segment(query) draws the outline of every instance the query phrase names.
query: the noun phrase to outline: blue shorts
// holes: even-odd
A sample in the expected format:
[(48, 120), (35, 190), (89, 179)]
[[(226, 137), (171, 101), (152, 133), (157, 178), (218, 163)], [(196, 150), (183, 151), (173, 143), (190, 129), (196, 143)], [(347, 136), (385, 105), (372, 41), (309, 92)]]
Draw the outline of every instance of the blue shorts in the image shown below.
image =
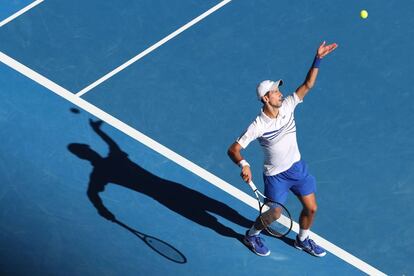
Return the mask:
[(269, 176), (263, 175), (264, 180), (265, 194), (266, 197), (273, 200), (283, 204), (285, 203), (290, 189), (296, 196), (304, 196), (316, 192), (316, 182), (315, 177), (308, 173), (308, 166), (302, 159), (292, 165), (289, 169), (283, 172), (273, 176)]

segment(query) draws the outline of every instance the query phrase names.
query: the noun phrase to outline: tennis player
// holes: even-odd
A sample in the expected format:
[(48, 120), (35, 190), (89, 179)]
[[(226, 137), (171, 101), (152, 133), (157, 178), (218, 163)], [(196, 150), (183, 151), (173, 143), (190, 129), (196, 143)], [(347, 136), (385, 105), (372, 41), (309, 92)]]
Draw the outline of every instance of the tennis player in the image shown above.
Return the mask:
[[(261, 112), (242, 135), (228, 148), (228, 156), (241, 167), (241, 176), (245, 182), (250, 182), (252, 176), (249, 164), (242, 156), (240, 152), (248, 146), (250, 142), (257, 138), (264, 152), (264, 170), (263, 174), (265, 193), (265, 197), (284, 204), (290, 190), (295, 194), (302, 204), (303, 208), (299, 218), (300, 231), (296, 238), (294, 246), (315, 256), (321, 257), (326, 255), (326, 251), (309, 238), (309, 230), (313, 222), (317, 208), (315, 196), (316, 187), (315, 178), (309, 174), (307, 164), (302, 160), (297, 143), (294, 111), (297, 105), (302, 102), (305, 96), (314, 85), (318, 74), (320, 64), (323, 58), (339, 46), (335, 43), (328, 45), (324, 41), (317, 50), (316, 56), (303, 84), (299, 86), (293, 94), (283, 97), (279, 87), (283, 84), (282, 80), (275, 81), (267, 80), (261, 82), (257, 88), (257, 97), (263, 104)], [(252, 251), (261, 256), (268, 256), (271, 252), (265, 245), (259, 234), (265, 228), (258, 217), (254, 224), (244, 237), (244, 242)]]

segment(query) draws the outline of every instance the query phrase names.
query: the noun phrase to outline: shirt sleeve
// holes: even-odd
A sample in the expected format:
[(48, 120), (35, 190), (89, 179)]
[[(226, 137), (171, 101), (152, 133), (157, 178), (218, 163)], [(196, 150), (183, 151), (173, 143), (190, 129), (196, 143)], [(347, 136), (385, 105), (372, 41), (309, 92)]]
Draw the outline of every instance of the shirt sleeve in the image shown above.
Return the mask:
[(298, 104), (303, 102), (304, 101), (300, 99), (295, 92), (290, 95), (289, 95), (284, 99), (283, 104), (285, 105), (288, 110), (293, 111), (296, 107)]
[(237, 138), (236, 142), (240, 144), (243, 149), (245, 149), (249, 144), (251, 142), (258, 138), (260, 135), (260, 133), (257, 121), (254, 121), (247, 129), (239, 138)]

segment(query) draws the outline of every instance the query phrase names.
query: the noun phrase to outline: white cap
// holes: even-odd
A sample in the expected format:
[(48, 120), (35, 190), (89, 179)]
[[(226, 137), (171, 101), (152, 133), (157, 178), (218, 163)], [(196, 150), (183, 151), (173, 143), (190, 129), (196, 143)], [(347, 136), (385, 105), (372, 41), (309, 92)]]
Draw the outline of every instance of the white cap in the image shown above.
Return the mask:
[(257, 95), (259, 102), (263, 96), (268, 92), (273, 89), (275, 89), (282, 85), (283, 83), (283, 81), (281, 79), (277, 81), (267, 80), (262, 81), (257, 87)]

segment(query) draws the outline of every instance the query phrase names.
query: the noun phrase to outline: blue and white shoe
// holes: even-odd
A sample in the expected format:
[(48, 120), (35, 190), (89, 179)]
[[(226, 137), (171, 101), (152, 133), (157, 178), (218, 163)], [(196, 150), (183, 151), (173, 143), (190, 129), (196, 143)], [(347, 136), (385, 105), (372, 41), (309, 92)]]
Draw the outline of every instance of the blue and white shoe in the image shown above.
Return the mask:
[(243, 243), (248, 247), (256, 254), (260, 256), (266, 256), (270, 255), (270, 250), (264, 245), (263, 240), (259, 235), (251, 236), (247, 235), (249, 231), (247, 231), (243, 240)]
[(297, 235), (295, 242), (294, 241), (294, 246), (298, 249), (303, 250), (310, 254), (314, 256), (321, 257), (325, 256), (327, 254), (326, 253), (325, 249), (318, 245), (311, 239), (308, 236), (304, 241), (300, 241), (300, 240)]

